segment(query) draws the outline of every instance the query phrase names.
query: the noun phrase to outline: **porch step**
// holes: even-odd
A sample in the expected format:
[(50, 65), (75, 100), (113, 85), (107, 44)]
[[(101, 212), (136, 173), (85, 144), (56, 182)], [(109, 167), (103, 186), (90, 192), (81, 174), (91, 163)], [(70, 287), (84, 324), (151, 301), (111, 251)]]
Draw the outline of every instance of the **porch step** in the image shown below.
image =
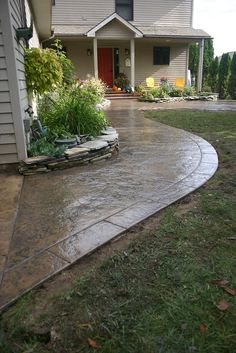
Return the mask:
[(110, 100), (121, 99), (137, 99), (138, 97), (139, 96), (132, 94), (134, 93), (118, 92), (120, 91), (116, 92), (110, 92), (110, 91), (105, 94), (105, 98)]

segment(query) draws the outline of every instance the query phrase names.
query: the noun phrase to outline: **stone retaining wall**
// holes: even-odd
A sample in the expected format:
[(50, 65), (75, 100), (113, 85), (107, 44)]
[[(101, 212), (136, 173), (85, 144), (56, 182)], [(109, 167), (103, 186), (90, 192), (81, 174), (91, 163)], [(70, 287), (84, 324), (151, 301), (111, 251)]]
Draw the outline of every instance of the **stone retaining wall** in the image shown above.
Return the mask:
[(139, 101), (144, 102), (149, 102), (154, 103), (152, 102), (159, 103), (171, 102), (188, 101), (217, 101), (218, 97), (218, 94), (211, 94), (213, 95), (203, 96), (199, 96), (201, 95), (196, 96), (178, 97), (157, 98), (149, 99), (144, 97), (140, 97), (139, 100)]
[(115, 129), (109, 128), (101, 133), (103, 134), (95, 139), (66, 150), (63, 157), (58, 158), (47, 156), (38, 156), (26, 159), (20, 162), (19, 169), (19, 173), (25, 175), (29, 175), (47, 173), (56, 170), (74, 167), (75, 166), (83, 165), (110, 158), (119, 151), (119, 144), (118, 135)]

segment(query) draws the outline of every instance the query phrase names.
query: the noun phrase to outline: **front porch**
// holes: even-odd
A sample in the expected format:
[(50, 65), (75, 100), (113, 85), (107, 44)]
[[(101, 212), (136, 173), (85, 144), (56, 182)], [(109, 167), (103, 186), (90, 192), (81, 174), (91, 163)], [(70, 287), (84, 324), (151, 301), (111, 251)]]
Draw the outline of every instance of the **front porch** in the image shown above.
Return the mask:
[[(146, 85), (146, 80), (149, 76), (153, 78), (156, 86), (158, 86), (162, 77), (167, 78), (170, 83), (175, 84), (176, 78), (181, 77), (185, 84), (187, 83), (188, 71), (188, 59), (189, 45), (193, 42), (199, 41), (200, 50), (199, 63), (198, 86), (198, 91), (201, 91), (203, 61), (204, 39), (194, 30), (185, 32), (181, 29), (176, 29), (176, 32), (170, 29), (161, 30), (157, 27), (153, 33), (144, 33), (130, 23), (126, 21), (117, 14), (113, 14), (91, 29), (89, 26), (75, 28), (69, 27), (60, 27), (56, 29), (55, 37), (61, 40), (66, 48), (68, 56), (74, 63), (78, 79), (85, 80), (89, 74), (101, 79), (111, 88), (114, 84), (114, 80), (119, 73), (123, 73), (128, 77), (132, 90), (138, 84)], [(158, 59), (156, 55), (159, 55), (162, 50), (167, 52), (168, 57)]]

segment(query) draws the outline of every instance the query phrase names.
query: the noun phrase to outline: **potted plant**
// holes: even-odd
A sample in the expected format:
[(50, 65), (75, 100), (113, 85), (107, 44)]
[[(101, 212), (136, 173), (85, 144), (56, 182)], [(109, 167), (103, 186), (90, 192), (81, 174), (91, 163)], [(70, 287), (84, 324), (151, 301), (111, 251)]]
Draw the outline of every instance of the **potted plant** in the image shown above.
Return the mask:
[(124, 73), (119, 73), (115, 79), (114, 82), (115, 86), (117, 86), (117, 87), (122, 89), (123, 90), (127, 90), (127, 87), (129, 87), (129, 81), (126, 74)]

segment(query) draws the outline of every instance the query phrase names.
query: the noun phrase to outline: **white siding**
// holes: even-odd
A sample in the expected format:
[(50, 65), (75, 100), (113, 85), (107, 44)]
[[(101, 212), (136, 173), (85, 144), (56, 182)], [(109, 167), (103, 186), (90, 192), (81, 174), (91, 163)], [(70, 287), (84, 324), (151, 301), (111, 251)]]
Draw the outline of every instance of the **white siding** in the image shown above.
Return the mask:
[(52, 11), (52, 24), (61, 24), (90, 25), (92, 26), (98, 23), (110, 15), (115, 12), (115, 0), (102, 0), (98, 2), (91, 0), (82, 1), (76, 0), (56, 0), (56, 6), (53, 6)]
[[(93, 45), (92, 40), (82, 40), (84, 41), (74, 40), (75, 41), (64, 40), (63, 43), (65, 45), (68, 55), (72, 61), (75, 67), (76, 75), (78, 79), (85, 80), (88, 75), (94, 75), (93, 56), (87, 56), (87, 49), (93, 50)], [(125, 49), (130, 47), (130, 41), (110, 40), (98, 40), (98, 48), (118, 48), (120, 55), (120, 72), (125, 72), (130, 80), (130, 68), (125, 66), (125, 60), (127, 56), (125, 56)]]
[[(25, 115), (24, 110), (28, 105), (28, 97), (27, 93), (25, 76), (24, 71), (24, 44), (22, 41), (18, 42), (16, 37), (14, 34), (14, 39), (15, 53), (17, 60), (17, 69), (19, 86), (20, 90), (21, 110), (22, 117)], [(10, 0), (10, 4), (11, 18), (13, 29), (15, 30), (23, 25), (20, 13), (20, 11), (22, 12), (23, 10), (20, 6), (20, 1), (18, 0)]]
[(13, 121), (12, 114), (12, 110), (10, 96), (10, 92), (8, 80), (6, 59), (1, 22), (1, 17), (0, 20), (0, 164), (5, 163), (14, 163), (18, 160), (17, 156), (15, 136), (14, 126)]
[[(193, 0), (145, 0), (134, 0), (134, 18), (133, 25), (151, 25), (153, 24), (166, 26), (189, 27), (192, 23), (192, 8)], [(91, 27), (97, 24), (110, 15), (115, 12), (115, 0), (107, 0), (95, 1), (89, 0), (85, 1), (73, 0), (56, 0), (56, 6), (53, 6), (52, 15), (52, 23), (59, 25), (91, 25)]]
[(106, 39), (107, 38), (115, 38), (113, 39), (122, 38), (133, 38), (134, 36), (133, 32), (132, 32), (119, 22), (116, 20), (114, 20), (99, 30), (96, 34), (97, 37)]
[(153, 42), (147, 41), (140, 42), (136, 43), (136, 84), (146, 84), (146, 78), (152, 76), (155, 81), (155, 85), (159, 85), (161, 77), (167, 77), (170, 82), (174, 85), (176, 77), (186, 77), (186, 66), (187, 60), (188, 46), (183, 44), (176, 45), (170, 44), (170, 65), (153, 65), (153, 47), (164, 45), (157, 41)]
[(167, 26), (183, 27), (187, 27), (191, 26), (192, 16), (192, 4), (193, 0), (162, 0), (158, 1), (154, 0), (144, 1), (140, 0), (136, 1), (134, 0), (134, 25), (149, 25), (151, 24)]

